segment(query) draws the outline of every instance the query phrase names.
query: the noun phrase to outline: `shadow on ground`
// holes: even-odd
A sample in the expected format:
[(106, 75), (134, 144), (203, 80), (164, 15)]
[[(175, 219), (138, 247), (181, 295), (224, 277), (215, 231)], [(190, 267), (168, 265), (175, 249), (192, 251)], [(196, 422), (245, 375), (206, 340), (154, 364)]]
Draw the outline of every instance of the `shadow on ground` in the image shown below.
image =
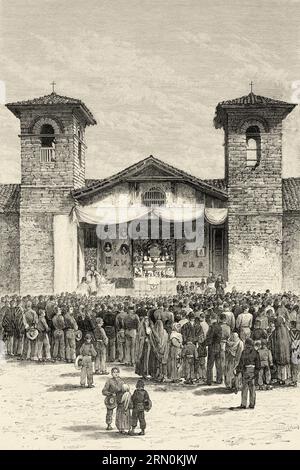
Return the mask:
[(208, 416), (212, 416), (226, 413), (227, 412), (231, 412), (231, 410), (227, 407), (214, 407), (201, 413), (194, 413), (193, 416), (199, 417)]
[(50, 387), (47, 391), (47, 392), (66, 391), (85, 390), (85, 388), (80, 386), (80, 384), (66, 384), (58, 385), (58, 384)]
[(133, 436), (123, 435), (121, 434), (115, 429), (111, 431), (107, 431), (105, 427), (90, 425), (72, 425), (74, 426), (69, 426), (62, 428), (69, 431), (72, 431), (78, 433), (84, 433), (84, 438), (93, 439), (99, 439), (103, 438), (107, 439), (108, 437), (111, 439), (120, 439), (129, 438)]
[(234, 397), (234, 393), (231, 390), (227, 389), (224, 387), (211, 387), (207, 388), (199, 388), (193, 392), (196, 395), (205, 396), (219, 394), (223, 395), (227, 395), (232, 394)]
[(79, 371), (77, 372), (73, 372), (60, 374), (60, 377), (78, 377), (80, 376), (80, 372)]

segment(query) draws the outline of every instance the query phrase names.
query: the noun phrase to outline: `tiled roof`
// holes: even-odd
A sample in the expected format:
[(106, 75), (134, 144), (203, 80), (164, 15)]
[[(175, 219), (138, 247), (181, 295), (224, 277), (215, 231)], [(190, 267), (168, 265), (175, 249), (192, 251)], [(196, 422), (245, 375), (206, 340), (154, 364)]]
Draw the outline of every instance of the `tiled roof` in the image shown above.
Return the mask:
[[(213, 195), (223, 200), (227, 200), (227, 195), (226, 190), (222, 189), (215, 184), (214, 185), (210, 184), (207, 180), (203, 180), (193, 176), (171, 165), (166, 163), (152, 155), (138, 162), (110, 177), (102, 180), (87, 180), (89, 183), (85, 186), (72, 192), (75, 199), (80, 200), (88, 198), (98, 192), (119, 183), (128, 177), (136, 175), (140, 171), (153, 164), (176, 178), (185, 180), (185, 181), (209, 194)], [(153, 179), (155, 179), (154, 175)]]
[(229, 106), (234, 105), (232, 106), (241, 105), (268, 105), (268, 106), (272, 105), (281, 106), (279, 105), (286, 106), (296, 106), (284, 101), (277, 100), (270, 98), (262, 96), (256, 95), (252, 92), (248, 93), (250, 94), (238, 98), (224, 101), (219, 103), (220, 106)]
[(225, 179), (210, 179), (206, 180), (206, 179), (202, 181), (204, 181), (213, 186), (223, 191), (227, 191), (227, 187)]
[(88, 118), (90, 124), (96, 124), (96, 120), (91, 112), (81, 100), (64, 96), (59, 95), (53, 91), (51, 94), (28, 100), (13, 102), (6, 104), (7, 108), (11, 110), (17, 116), (17, 110), (21, 107), (45, 105), (72, 105), (81, 108), (86, 114)]
[(20, 185), (16, 184), (0, 184), (0, 213), (17, 212), (19, 211), (20, 195)]
[(283, 211), (300, 211), (300, 178), (287, 178), (283, 180), (283, 185), (282, 189), (283, 199)]

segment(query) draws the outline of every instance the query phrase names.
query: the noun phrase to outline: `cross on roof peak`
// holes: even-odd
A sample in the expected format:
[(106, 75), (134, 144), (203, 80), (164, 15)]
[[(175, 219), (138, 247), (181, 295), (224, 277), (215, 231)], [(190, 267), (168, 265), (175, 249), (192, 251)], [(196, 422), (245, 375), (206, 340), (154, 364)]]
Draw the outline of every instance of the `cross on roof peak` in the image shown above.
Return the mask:
[(51, 82), (52, 88), (52, 93), (55, 93), (55, 88), (56, 82), (54, 81)]
[(250, 93), (253, 93), (253, 87), (254, 83), (251, 81), (249, 85), (250, 85)]

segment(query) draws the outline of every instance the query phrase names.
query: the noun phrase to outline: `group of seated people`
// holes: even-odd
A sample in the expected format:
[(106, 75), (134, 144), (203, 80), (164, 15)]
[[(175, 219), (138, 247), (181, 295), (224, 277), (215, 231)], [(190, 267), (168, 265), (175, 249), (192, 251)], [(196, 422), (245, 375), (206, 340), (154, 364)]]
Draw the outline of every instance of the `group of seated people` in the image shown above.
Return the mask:
[(61, 361), (74, 362), (86, 335), (90, 334), (97, 353), (95, 373), (107, 374), (107, 363), (119, 363), (133, 367), (138, 376), (160, 382), (212, 384), (214, 379), (219, 384), (224, 383), (228, 389), (234, 390), (238, 388), (237, 372), (245, 342), (252, 342), (260, 357), (260, 369), (257, 375), (257, 387), (270, 389), (276, 383), (282, 385), (297, 385), (299, 364), (300, 326), (299, 297), (291, 292), (273, 294), (269, 291), (262, 293), (250, 292), (226, 292), (218, 285), (213, 288), (206, 282), (206, 291), (199, 293), (196, 289), (196, 284), (179, 285), (176, 295), (144, 298), (85, 295), (74, 293), (63, 293), (59, 295), (41, 296), (5, 296), (0, 299), (0, 341), (5, 345), (6, 357), (40, 362), (51, 361)]

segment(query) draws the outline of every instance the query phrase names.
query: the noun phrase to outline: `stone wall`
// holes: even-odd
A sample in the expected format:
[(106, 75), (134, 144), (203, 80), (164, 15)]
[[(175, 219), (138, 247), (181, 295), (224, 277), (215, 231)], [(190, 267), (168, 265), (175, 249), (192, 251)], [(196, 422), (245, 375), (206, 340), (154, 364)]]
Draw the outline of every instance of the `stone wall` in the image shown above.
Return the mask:
[(20, 216), (20, 291), (22, 295), (30, 293), (35, 295), (43, 293), (45, 294), (53, 292), (54, 282), (54, 261), (53, 238), (53, 215), (50, 213), (22, 213)]
[[(226, 173), (228, 184), (228, 239), (229, 243), (228, 266), (228, 273), (230, 286), (234, 285), (239, 289), (252, 289), (259, 291), (269, 288), (273, 291), (280, 291), (282, 287), (282, 145), (282, 109), (252, 108), (251, 114), (246, 108), (231, 110), (228, 114), (225, 143)], [(247, 156), (246, 129), (253, 125), (259, 126), (261, 137), (261, 156), (259, 164), (256, 168), (247, 167)]]
[(289, 290), (300, 293), (300, 265), (299, 261), (300, 253), (300, 213), (294, 212), (285, 212), (283, 218), (283, 289), (288, 291)]
[(20, 274), (19, 276), (20, 256), (19, 220), (19, 214), (15, 213), (9, 213), (7, 214), (0, 214), (0, 292), (0, 296), (19, 292)]
[(247, 290), (264, 291), (269, 288), (274, 292), (281, 292), (282, 284), (282, 249), (281, 245), (282, 233), (282, 221), (281, 216), (274, 216), (229, 216), (228, 223), (230, 230), (228, 234), (228, 276), (230, 287), (234, 286), (240, 290)]

